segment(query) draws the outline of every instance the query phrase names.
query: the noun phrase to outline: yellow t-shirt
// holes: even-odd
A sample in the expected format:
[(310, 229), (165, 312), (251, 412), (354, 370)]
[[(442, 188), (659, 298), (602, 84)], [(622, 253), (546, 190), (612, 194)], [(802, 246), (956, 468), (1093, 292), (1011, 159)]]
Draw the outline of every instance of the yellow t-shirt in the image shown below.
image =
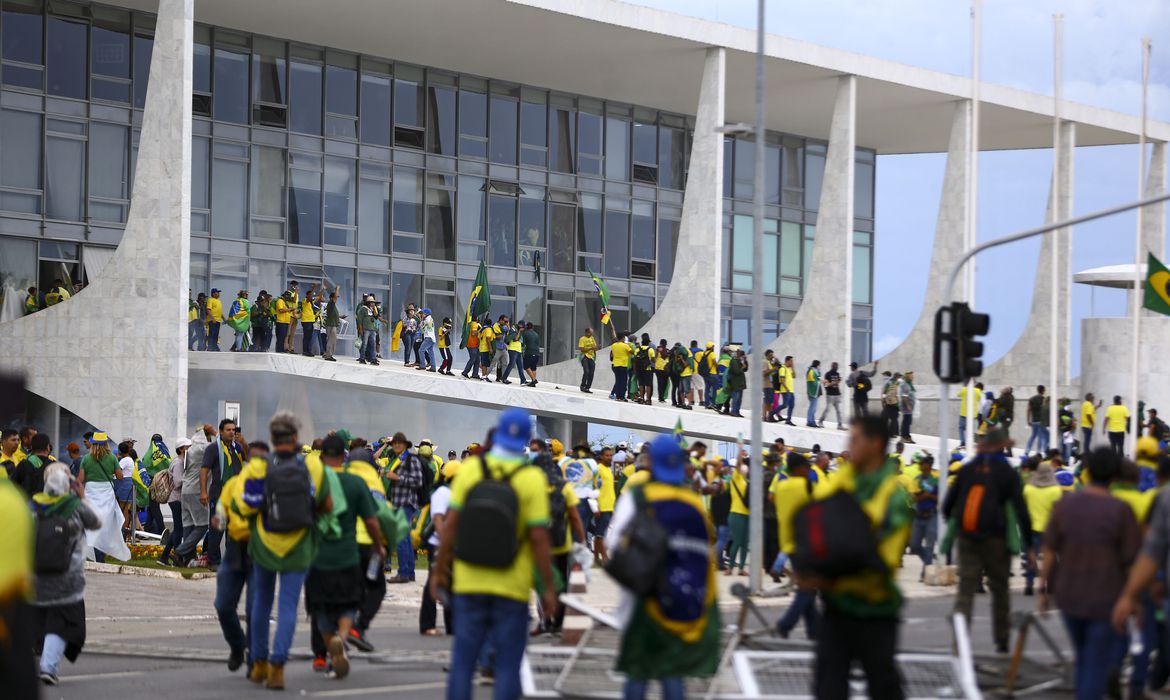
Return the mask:
[(1087, 400), (1082, 403), (1080, 423), (1082, 428), (1094, 428), (1096, 425), (1096, 409), (1092, 402)]
[(1118, 404), (1113, 404), (1106, 409), (1105, 414), (1106, 428), (1108, 432), (1125, 432), (1126, 428), (1126, 424), (1129, 417), (1128, 409), (1124, 405)]
[[(958, 392), (959, 408), (959, 415), (964, 418), (968, 417), (967, 386), (963, 385)], [(974, 401), (974, 410), (977, 415), (982, 398), (982, 390), (976, 387), (973, 391)]]
[(1064, 490), (1059, 486), (1036, 487), (1031, 484), (1026, 484), (1023, 488), (1023, 494), (1028, 510), (1032, 531), (1037, 532), (1045, 532), (1054, 505), (1064, 494)]
[(222, 303), (220, 299), (213, 297), (209, 297), (206, 301), (206, 312), (208, 320), (221, 323), (223, 321), (222, 308)]
[(793, 384), (794, 374), (793, 369), (785, 365), (781, 365), (777, 371), (778, 391), (782, 393), (793, 393)]
[(737, 468), (732, 475), (730, 492), (731, 498), (731, 503), (730, 512), (734, 514), (747, 515), (751, 515), (748, 506), (744, 501), (743, 497), (748, 495), (748, 483), (746, 478)]
[[(680, 377), (686, 377), (691, 376), (695, 373), (694, 366), (694, 356), (692, 353), (691, 357), (691, 361), (687, 363), (683, 370), (680, 372)], [(684, 352), (690, 353), (690, 349), (685, 349)]]
[[(510, 474), (517, 469), (521, 469), (509, 481), (516, 493), (518, 504), (517, 521), (518, 527), (516, 535), (520, 545), (516, 556), (509, 566), (501, 568), (474, 565), (457, 558), (454, 563), (453, 592), (462, 595), (491, 595), (527, 603), (533, 579), (534, 558), (527, 532), (528, 528), (548, 526), (549, 520), (548, 482), (542, 470), (535, 468), (525, 468), (519, 461), (509, 464), (496, 464), (493, 469), (501, 476)], [(461, 510), (471, 488), (482, 479), (485, 466), (480, 458), (472, 457), (464, 461), (453, 483), (449, 509), (456, 511)]]
[(790, 477), (786, 479), (781, 479), (777, 476), (773, 481), (769, 490), (773, 497), (773, 506), (776, 511), (779, 543), (782, 552), (789, 554), (795, 551), (795, 533), (793, 527), (793, 518), (797, 510), (810, 500), (807, 479), (800, 477)]
[(628, 479), (624, 488), (628, 489), (628, 488), (649, 482), (650, 481), (651, 471), (647, 469), (642, 469), (634, 472)]
[(479, 333), (479, 351), (482, 353), (486, 353), (492, 351), (492, 345), (496, 335), (492, 326), (484, 326)]
[(654, 361), (654, 369), (659, 371), (667, 369), (667, 364), (668, 360), (667, 351), (663, 351), (657, 348)]
[(599, 511), (603, 513), (608, 512), (613, 512), (616, 499), (614, 473), (612, 467), (602, 464), (598, 464), (598, 474), (600, 482), (598, 499), (597, 497)]
[(198, 316), (198, 305), (192, 305), (189, 307), (188, 318), (188, 322), (197, 320)]
[(631, 348), (629, 344), (620, 341), (615, 343), (611, 346), (612, 360), (613, 367), (624, 367), (628, 368), (630, 364)]
[(437, 330), (438, 338), (438, 348), (449, 348), (450, 330), (444, 326), (440, 326)]
[(1110, 487), (1111, 495), (1127, 503), (1132, 509), (1136, 519), (1139, 524), (1145, 523), (1147, 516), (1158, 491), (1153, 489), (1142, 493), (1134, 486), (1126, 484), (1115, 484)]
[(515, 333), (514, 337), (512, 341), (508, 343), (507, 347), (509, 351), (522, 352), (522, 342), (520, 339), (520, 333), (515, 331), (513, 328), (510, 332)]
[(591, 359), (595, 359), (597, 346), (597, 342), (594, 337), (586, 336), (580, 336), (578, 343), (578, 349), (584, 357)]
[(314, 305), (307, 300), (301, 303), (301, 319), (302, 323), (314, 323), (316, 320), (316, 310)]
[(282, 298), (278, 298), (276, 302), (276, 322), (278, 323), (287, 324), (291, 322), (292, 314), (291, 305)]
[[(579, 506), (580, 500), (576, 494), (571, 484), (565, 482), (562, 488), (566, 506), (566, 518), (568, 518), (568, 513)], [(572, 548), (572, 527), (571, 520), (569, 525), (566, 529), (566, 534), (564, 542), (558, 545), (554, 545), (551, 549), (552, 555), (561, 555), (570, 552)]]

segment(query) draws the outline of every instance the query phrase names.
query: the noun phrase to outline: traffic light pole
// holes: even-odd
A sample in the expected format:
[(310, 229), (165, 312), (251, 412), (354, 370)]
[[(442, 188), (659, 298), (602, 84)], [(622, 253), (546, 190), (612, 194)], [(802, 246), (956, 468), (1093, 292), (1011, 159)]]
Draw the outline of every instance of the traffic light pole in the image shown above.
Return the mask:
[[(1170, 200), (1170, 192), (1156, 196), (1142, 199), (1129, 203), (1014, 233), (979, 244), (964, 252), (951, 271), (943, 296), (943, 308), (949, 308), (952, 304), (955, 284), (965, 264), (979, 253), (989, 249), (1121, 213)], [(940, 471), (939, 486), (939, 504), (945, 500), (947, 479), (947, 474), (941, 470), (943, 464), (949, 465), (949, 429), (951, 420), (949, 414), (949, 389), (951, 382), (940, 377), (939, 420), (939, 444), (938, 451)], [(938, 512), (940, 519), (940, 532), (947, 527), (940, 508)], [(1132, 369), (1136, 374), (1138, 370), (1136, 366)], [(1134, 295), (1141, 291), (1135, 288)]]

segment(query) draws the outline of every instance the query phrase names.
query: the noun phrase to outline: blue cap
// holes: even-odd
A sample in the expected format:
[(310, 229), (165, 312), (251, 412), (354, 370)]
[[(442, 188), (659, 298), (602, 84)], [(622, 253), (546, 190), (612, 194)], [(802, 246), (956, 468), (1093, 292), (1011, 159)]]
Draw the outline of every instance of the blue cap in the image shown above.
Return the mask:
[(430, 308), (424, 308), (420, 310), (422, 311), (421, 312), (425, 314), (430, 315), (432, 312)]
[(665, 483), (674, 485), (681, 484), (685, 477), (685, 468), (688, 462), (686, 455), (674, 437), (670, 435), (660, 435), (651, 442), (649, 450), (652, 463), (652, 474), (655, 480)]
[(494, 442), (504, 449), (513, 452), (521, 452), (528, 445), (531, 435), (531, 421), (528, 412), (523, 409), (513, 407), (505, 410), (500, 414), (499, 421), (494, 436)]

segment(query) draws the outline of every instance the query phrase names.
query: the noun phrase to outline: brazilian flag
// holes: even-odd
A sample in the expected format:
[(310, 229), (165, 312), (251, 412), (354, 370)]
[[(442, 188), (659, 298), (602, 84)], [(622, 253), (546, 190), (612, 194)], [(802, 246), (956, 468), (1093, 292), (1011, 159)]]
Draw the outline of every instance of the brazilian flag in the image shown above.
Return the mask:
[(609, 304), (609, 292), (607, 287), (603, 280), (593, 273), (591, 269), (587, 268), (591, 277), (601, 305), (600, 317), (600, 321), (603, 326), (609, 323), (611, 314), (608, 308)]
[(490, 311), (491, 305), (490, 293), (487, 276), (486, 267), (481, 259), (478, 272), (475, 280), (472, 292), (467, 304), (460, 348), (466, 348), (471, 331), (471, 324), (474, 319), (481, 317)]
[(1144, 293), (1144, 308), (1166, 315), (1170, 315), (1170, 271), (1152, 254), (1148, 254), (1147, 271)]

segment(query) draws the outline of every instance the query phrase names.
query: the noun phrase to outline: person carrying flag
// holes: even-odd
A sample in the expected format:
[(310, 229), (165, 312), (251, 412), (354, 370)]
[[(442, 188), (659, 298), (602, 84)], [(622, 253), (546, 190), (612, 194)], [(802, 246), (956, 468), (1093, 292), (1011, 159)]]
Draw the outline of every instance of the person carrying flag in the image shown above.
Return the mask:
[(234, 331), (235, 337), (230, 352), (236, 352), (248, 351), (248, 336), (251, 329), (251, 305), (248, 299), (248, 290), (239, 290), (237, 297), (230, 308), (227, 321)]

